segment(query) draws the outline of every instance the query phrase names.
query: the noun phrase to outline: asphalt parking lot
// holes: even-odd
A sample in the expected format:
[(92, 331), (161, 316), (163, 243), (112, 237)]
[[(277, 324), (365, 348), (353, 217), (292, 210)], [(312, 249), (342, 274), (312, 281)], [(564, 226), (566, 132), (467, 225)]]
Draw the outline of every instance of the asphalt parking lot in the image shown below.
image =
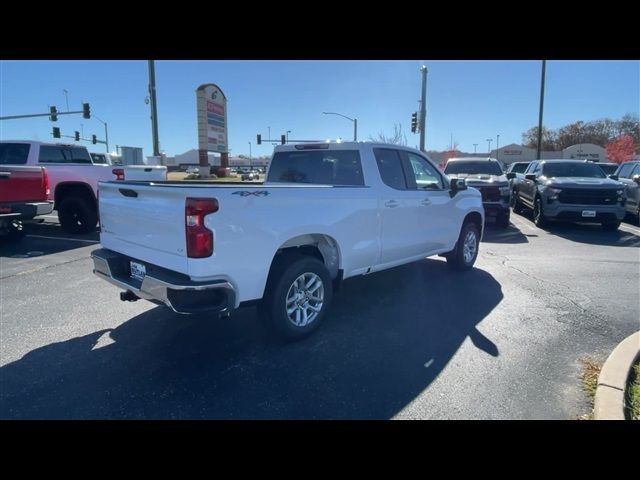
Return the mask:
[(542, 231), (527, 216), (514, 215), (507, 231), (488, 226), (475, 269), (466, 273), (451, 272), (439, 257), (346, 281), (323, 327), (304, 342), (284, 345), (274, 340), (258, 321), (254, 308), (242, 309), (223, 319), (200, 316), (181, 316), (147, 302), (123, 303), (118, 298), (119, 290), (94, 276), (89, 253), (98, 246), (98, 233), (71, 237), (63, 233), (52, 216), (41, 225), (29, 225), (26, 239), (15, 245), (0, 245), (0, 417), (4, 419), (168, 418), (193, 419), (313, 418), (350, 419), (569, 419), (584, 412), (585, 400), (580, 387), (578, 359), (587, 356), (603, 360), (617, 343), (640, 327), (640, 227), (626, 222), (615, 232), (603, 232), (599, 226), (559, 224)]

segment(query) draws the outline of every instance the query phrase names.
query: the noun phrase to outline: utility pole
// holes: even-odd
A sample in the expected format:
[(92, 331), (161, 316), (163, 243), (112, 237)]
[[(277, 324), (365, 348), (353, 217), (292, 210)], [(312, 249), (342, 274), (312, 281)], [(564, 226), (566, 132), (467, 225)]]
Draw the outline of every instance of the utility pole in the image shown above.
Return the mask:
[(422, 90), (421, 99), (420, 122), (420, 150), (424, 152), (425, 150), (425, 142), (426, 120), (426, 99), (427, 79), (427, 75), (428, 71), (427, 67), (423, 65), (420, 69), (422, 76)]
[(536, 159), (541, 159), (542, 137), (543, 110), (544, 100), (545, 73), (546, 65), (546, 60), (542, 60), (541, 83), (540, 99), (539, 116), (538, 131), (537, 154)]
[(155, 68), (153, 59), (148, 61), (149, 73), (149, 88), (151, 107), (152, 136), (153, 142), (153, 156), (160, 156), (159, 141), (158, 136), (157, 113), (156, 88), (155, 79)]

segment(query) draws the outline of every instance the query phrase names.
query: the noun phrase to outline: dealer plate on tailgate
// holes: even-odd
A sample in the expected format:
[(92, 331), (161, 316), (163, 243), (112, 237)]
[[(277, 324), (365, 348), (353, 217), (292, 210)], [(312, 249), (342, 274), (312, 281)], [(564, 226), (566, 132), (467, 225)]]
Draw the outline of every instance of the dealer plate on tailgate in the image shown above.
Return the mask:
[(596, 217), (596, 211), (589, 210), (586, 210), (582, 211), (582, 217)]
[(131, 277), (138, 280), (143, 281), (146, 274), (146, 266), (138, 262), (130, 261), (130, 267)]

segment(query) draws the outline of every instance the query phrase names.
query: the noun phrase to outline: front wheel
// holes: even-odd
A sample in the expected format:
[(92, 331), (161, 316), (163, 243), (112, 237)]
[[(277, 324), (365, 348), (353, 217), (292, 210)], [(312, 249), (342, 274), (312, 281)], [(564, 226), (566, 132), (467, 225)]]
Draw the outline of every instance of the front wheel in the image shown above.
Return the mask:
[(616, 222), (602, 223), (602, 228), (606, 231), (614, 231), (618, 230), (619, 227), (621, 223), (622, 222), (618, 221)]
[(518, 198), (516, 194), (515, 190), (514, 190), (511, 195), (510, 200), (510, 205), (513, 210), (513, 212), (517, 214), (521, 214), (523, 211), (524, 207), (523, 205)]
[(324, 263), (313, 257), (295, 254), (285, 256), (275, 265), (270, 277), (261, 307), (262, 315), (279, 337), (285, 340), (299, 340), (311, 334), (321, 323), (332, 300), (332, 284), (330, 275)]
[(478, 254), (480, 234), (476, 225), (471, 222), (467, 222), (462, 227), (455, 249), (446, 256), (447, 264), (452, 268), (456, 270), (467, 270), (473, 267)]
[(540, 228), (544, 228), (548, 223), (547, 219), (544, 214), (542, 207), (542, 202), (540, 196), (535, 199), (533, 214), (534, 218), (534, 224)]

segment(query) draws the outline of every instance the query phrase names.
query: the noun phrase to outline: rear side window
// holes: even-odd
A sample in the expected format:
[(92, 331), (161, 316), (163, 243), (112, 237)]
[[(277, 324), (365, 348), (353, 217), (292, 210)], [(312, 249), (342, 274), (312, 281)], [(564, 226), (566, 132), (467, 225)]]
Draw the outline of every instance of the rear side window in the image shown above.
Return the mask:
[(0, 143), (0, 164), (9, 165), (19, 165), (27, 163), (28, 156), (30, 149), (30, 145), (22, 143)]
[(108, 164), (107, 160), (106, 155), (102, 154), (98, 154), (92, 153), (91, 155), (94, 164)]
[(399, 190), (407, 190), (407, 184), (402, 167), (400, 155), (398, 151), (396, 150), (381, 148), (374, 148), (374, 153), (382, 181), (389, 187)]
[(268, 176), (267, 181), (278, 183), (299, 183), (348, 186), (364, 186), (364, 180), (359, 152), (355, 150), (308, 150), (306, 151), (296, 151), (278, 152), (274, 154)]
[(43, 145), (40, 149), (39, 163), (83, 163), (92, 164), (91, 159), (87, 150), (82, 148), (61, 146), (47, 146)]
[(528, 166), (528, 164), (524, 163), (515, 163), (517, 164), (513, 164), (511, 170), (510, 168), (510, 172), (517, 173), (524, 173)]

